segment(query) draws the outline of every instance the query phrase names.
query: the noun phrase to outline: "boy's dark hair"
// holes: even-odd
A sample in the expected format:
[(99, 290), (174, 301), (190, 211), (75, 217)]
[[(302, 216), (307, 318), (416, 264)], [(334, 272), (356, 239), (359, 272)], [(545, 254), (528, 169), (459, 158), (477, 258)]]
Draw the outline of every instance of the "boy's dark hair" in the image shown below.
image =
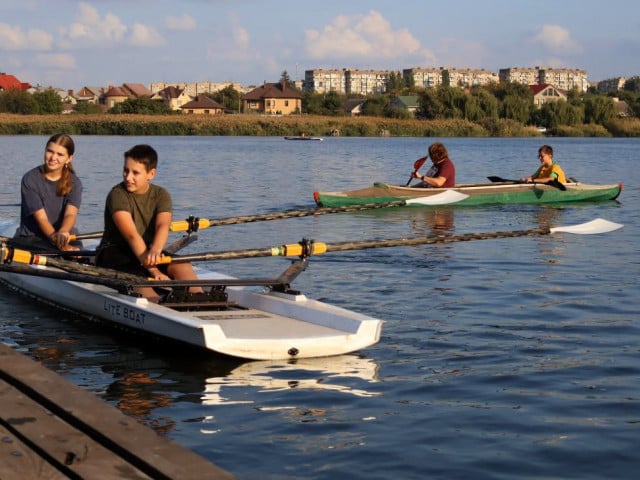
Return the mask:
[(145, 165), (146, 170), (149, 171), (152, 169), (157, 169), (158, 159), (158, 155), (155, 149), (150, 146), (146, 144), (140, 144), (134, 146), (125, 152), (124, 155), (125, 161), (128, 157), (136, 161)]

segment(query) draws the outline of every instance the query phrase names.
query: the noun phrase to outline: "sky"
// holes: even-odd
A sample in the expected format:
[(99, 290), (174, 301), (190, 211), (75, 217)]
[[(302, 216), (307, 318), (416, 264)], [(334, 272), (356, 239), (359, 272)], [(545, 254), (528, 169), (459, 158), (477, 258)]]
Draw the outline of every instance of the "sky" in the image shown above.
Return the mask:
[(304, 79), (305, 69), (372, 69), (400, 71), (416, 67), (483, 68), (497, 73), (501, 68), (524, 67), (578, 68), (587, 71), (589, 82), (620, 76), (640, 75), (640, 3), (629, 0), (435, 0), (84, 0), (0, 0), (0, 70), (30, 84), (77, 90), (85, 86), (120, 85), (124, 83), (181, 82), (236, 82), (246, 86), (278, 81), (285, 70), (292, 80)]

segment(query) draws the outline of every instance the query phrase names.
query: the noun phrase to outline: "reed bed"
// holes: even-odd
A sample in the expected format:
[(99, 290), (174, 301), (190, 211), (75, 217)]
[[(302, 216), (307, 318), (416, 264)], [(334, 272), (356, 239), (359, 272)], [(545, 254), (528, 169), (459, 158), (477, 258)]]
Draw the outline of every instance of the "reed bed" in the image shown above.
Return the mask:
[[(438, 120), (392, 119), (377, 117), (337, 117), (298, 115), (280, 116), (266, 116), (245, 114), (212, 116), (198, 115), (168, 115), (104, 114), (84, 115), (78, 114), (34, 115), (0, 114), (0, 135), (48, 135), (59, 132), (75, 135), (111, 135), (222, 136), (274, 136), (297, 135), (302, 132), (314, 136), (376, 137), (381, 136), (406, 137), (529, 137), (542, 135), (533, 127), (525, 126), (512, 120), (489, 118), (476, 123), (460, 119)], [(558, 129), (557, 134), (572, 136), (640, 136), (640, 120), (634, 119), (627, 121), (615, 121), (604, 127), (589, 125)]]

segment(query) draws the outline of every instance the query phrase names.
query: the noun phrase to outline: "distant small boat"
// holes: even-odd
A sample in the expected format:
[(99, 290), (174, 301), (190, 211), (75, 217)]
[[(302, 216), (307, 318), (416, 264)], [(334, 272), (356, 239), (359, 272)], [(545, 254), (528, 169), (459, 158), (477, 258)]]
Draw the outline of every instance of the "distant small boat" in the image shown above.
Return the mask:
[(308, 141), (306, 140), (321, 141), (324, 139), (322, 137), (318, 137), (300, 136), (285, 136), (284, 139), (287, 140), (303, 140)]

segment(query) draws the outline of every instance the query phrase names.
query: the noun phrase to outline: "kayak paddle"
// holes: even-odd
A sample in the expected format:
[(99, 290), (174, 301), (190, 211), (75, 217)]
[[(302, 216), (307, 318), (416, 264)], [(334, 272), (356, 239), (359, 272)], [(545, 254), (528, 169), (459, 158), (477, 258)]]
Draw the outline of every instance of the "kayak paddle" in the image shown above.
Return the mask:
[(418, 159), (414, 162), (414, 170), (405, 186), (409, 186), (414, 177), (412, 176), (420, 169), (427, 159), (427, 155)]
[[(491, 182), (510, 183), (520, 184), (527, 183), (520, 180), (503, 179), (503, 178), (496, 176), (490, 176), (486, 178), (488, 178)], [(556, 187), (557, 188), (562, 191), (566, 191), (566, 186), (556, 179), (553, 179), (552, 181), (544, 183), (544, 184)]]

